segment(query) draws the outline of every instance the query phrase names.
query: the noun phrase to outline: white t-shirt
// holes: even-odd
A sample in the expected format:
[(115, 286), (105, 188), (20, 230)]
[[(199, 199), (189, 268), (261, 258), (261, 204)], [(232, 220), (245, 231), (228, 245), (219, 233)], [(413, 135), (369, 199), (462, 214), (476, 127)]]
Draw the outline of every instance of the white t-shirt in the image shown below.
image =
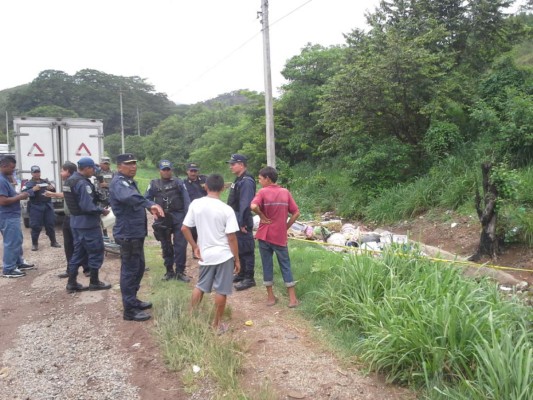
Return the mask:
[(226, 235), (232, 233), (239, 231), (238, 223), (233, 209), (219, 199), (208, 197), (202, 197), (191, 202), (188, 212), (182, 224), (188, 227), (196, 227), (198, 234), (198, 243), (203, 261), (198, 262), (202, 265), (215, 265), (223, 263), (233, 257), (229, 244), (228, 239)]

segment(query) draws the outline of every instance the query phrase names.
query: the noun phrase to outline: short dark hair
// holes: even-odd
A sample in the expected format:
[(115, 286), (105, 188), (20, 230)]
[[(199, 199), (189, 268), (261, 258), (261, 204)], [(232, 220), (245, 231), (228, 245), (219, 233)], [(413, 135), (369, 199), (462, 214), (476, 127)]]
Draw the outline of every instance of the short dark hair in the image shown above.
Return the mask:
[(16, 161), (15, 157), (10, 155), (6, 155), (0, 159), (0, 166), (7, 166), (10, 164), (16, 164)]
[(210, 174), (206, 179), (206, 185), (209, 190), (209, 191), (216, 192), (220, 192), (223, 190), (224, 186), (224, 179), (221, 175), (217, 174)]
[(67, 161), (62, 165), (62, 169), (69, 172), (71, 175), (75, 172), (77, 171), (77, 166), (73, 162)]
[(272, 167), (268, 166), (263, 168), (259, 171), (259, 175), (265, 178), (270, 178), (271, 182), (275, 184), (278, 178), (278, 173), (276, 169)]

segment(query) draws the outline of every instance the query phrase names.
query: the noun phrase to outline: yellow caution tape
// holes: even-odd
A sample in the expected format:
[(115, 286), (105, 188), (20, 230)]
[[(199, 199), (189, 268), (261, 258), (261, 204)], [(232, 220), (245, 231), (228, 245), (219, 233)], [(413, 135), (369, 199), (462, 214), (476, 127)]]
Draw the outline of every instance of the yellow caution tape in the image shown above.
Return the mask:
[[(481, 267), (485, 267), (493, 269), (502, 270), (518, 271), (521, 272), (532, 273), (533, 270), (522, 269), (518, 268), (499, 266), (485, 263), (483, 264), (479, 264), (469, 261), (440, 259), (438, 258), (423, 256), (431, 261), (440, 262), (455, 264), (460, 264), (479, 268)], [(318, 241), (314, 241), (305, 239), (300, 239), (292, 237), (289, 237), (290, 240), (304, 242), (306, 243), (320, 245), (326, 247), (335, 247), (347, 249), (352, 251), (373, 253), (380, 254), (382, 253), (382, 251), (367, 249), (362, 249), (358, 247), (349, 246), (333, 244)], [(406, 257), (411, 255), (399, 253), (395, 253), (396, 255)]]

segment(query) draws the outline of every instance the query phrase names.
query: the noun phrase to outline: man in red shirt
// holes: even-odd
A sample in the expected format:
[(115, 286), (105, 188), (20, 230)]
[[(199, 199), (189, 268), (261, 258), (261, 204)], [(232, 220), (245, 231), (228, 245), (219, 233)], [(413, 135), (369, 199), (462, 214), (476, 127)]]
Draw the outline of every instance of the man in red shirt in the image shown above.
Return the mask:
[[(251, 210), (260, 216), (260, 223), (256, 235), (258, 242), (263, 268), (263, 277), (267, 292), (267, 306), (273, 306), (277, 300), (273, 293), (273, 254), (275, 251), (289, 297), (289, 307), (293, 308), (299, 306), (295, 291), (295, 283), (292, 275), (287, 243), (287, 231), (300, 215), (299, 209), (289, 191), (276, 184), (278, 173), (274, 167), (265, 167), (259, 171), (259, 182), (262, 187), (251, 202)], [(292, 216), (287, 220), (289, 214)]]

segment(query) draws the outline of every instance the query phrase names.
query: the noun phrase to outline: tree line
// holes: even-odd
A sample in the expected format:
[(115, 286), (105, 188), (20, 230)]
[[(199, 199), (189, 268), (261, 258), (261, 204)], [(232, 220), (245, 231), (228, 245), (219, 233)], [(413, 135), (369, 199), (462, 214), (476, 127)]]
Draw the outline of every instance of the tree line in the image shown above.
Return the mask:
[[(289, 166), (311, 161), (315, 166), (334, 163), (371, 196), (383, 189), (425, 174), (446, 157), (465, 151), (476, 161), (505, 162), (512, 168), (530, 165), (533, 154), (532, 18), (527, 9), (515, 15), (505, 14), (512, 0), (411, 0), (382, 1), (375, 10), (366, 15), (368, 30), (356, 29), (345, 35), (345, 44), (327, 47), (311, 43), (287, 61), (282, 72), (287, 81), (275, 103), (275, 124), (278, 165), (290, 176)], [(264, 102), (262, 94), (246, 90), (237, 90), (208, 101), (191, 105), (175, 105), (140, 77), (121, 77), (87, 69), (70, 76), (61, 71), (44, 71), (30, 84), (7, 94), (6, 108), (14, 114), (49, 116), (74, 116), (103, 119), (106, 133), (105, 149), (112, 157), (120, 152), (120, 116), (118, 92), (123, 91), (126, 148), (151, 162), (167, 157), (180, 166), (192, 160), (201, 164), (204, 171), (221, 170), (229, 154), (237, 152), (251, 155), (251, 170), (257, 171), (265, 163)]]

